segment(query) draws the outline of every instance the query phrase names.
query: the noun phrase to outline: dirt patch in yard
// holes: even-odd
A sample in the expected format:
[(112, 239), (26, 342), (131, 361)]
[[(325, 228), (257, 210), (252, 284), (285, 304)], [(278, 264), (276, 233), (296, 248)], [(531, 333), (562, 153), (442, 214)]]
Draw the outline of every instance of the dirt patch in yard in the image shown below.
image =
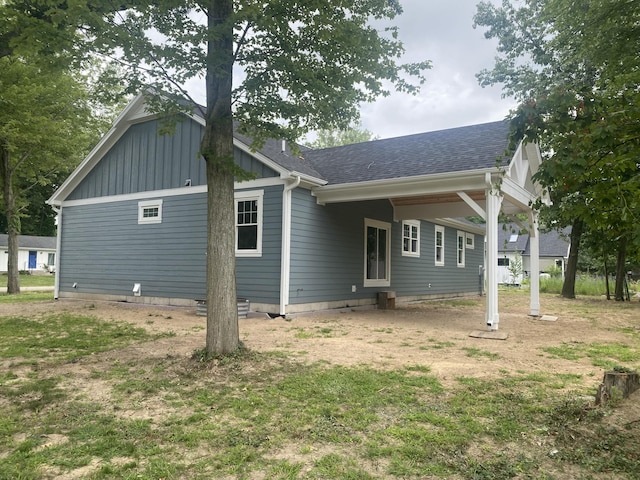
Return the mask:
[[(469, 335), (472, 331), (487, 330), (484, 318), (484, 298), (475, 297), (401, 305), (396, 310), (342, 310), (284, 319), (256, 315), (240, 321), (240, 337), (246, 348), (256, 352), (277, 352), (294, 361), (347, 366), (366, 365), (374, 369), (387, 370), (416, 366), (427, 367), (445, 388), (459, 386), (458, 377), (471, 377), (485, 380), (521, 374), (565, 374), (579, 379), (586, 391), (594, 391), (603, 378), (604, 368), (595, 366), (587, 351), (591, 345), (624, 345), (636, 350), (640, 336), (640, 303), (614, 304), (601, 299), (566, 300), (555, 296), (542, 296), (542, 313), (558, 318), (554, 322), (529, 317), (528, 297), (520, 292), (506, 292), (501, 295), (499, 332), (507, 334), (506, 340), (476, 338)], [(141, 371), (151, 371), (154, 365), (163, 365), (163, 378), (176, 385), (198, 378), (191, 370), (202, 368), (188, 358), (205, 345), (206, 319), (196, 315), (196, 309), (117, 303), (64, 301), (0, 305), (0, 316), (19, 316), (40, 318), (63, 313), (96, 317), (105, 321), (129, 322), (154, 334), (171, 334), (152, 341), (82, 357), (66, 363), (21, 364), (12, 359), (0, 363), (1, 368), (10, 367), (17, 376), (25, 376), (35, 367), (43, 372), (50, 368), (65, 378), (64, 387), (76, 399), (91, 398), (105, 413), (125, 418), (161, 423), (168, 416), (189, 415), (189, 410), (173, 409), (157, 398), (166, 394), (161, 388), (152, 395), (116, 392), (106, 375), (117, 365), (134, 365)], [(640, 391), (608, 413), (608, 424), (626, 430), (636, 428), (640, 413)], [(90, 476), (105, 464), (93, 458), (87, 465), (67, 473), (55, 466), (45, 472), (45, 478), (68, 480)], [(273, 458), (311, 464), (318, 458), (334, 451), (331, 447), (301, 454), (299, 448), (285, 446)], [(42, 448), (64, 444), (68, 437), (52, 434), (47, 436)], [(481, 459), (491, 447), (482, 443), (470, 447), (471, 457)], [(558, 352), (575, 349), (581, 353), (568, 360), (553, 354), (553, 347)], [(262, 356), (260, 361), (275, 362), (285, 361), (279, 356)], [(575, 478), (580, 475), (567, 472), (554, 478)], [(126, 402), (113, 402), (114, 395), (126, 398)], [(197, 450), (187, 453), (192, 457), (206, 454)], [(232, 375), (222, 379), (229, 383), (236, 382)], [(545, 444), (538, 447), (551, 451), (552, 444)], [(216, 376), (215, 367), (206, 374)], [(244, 368), (257, 367), (249, 362)], [(637, 363), (624, 367), (639, 368)], [(110, 459), (115, 466), (120, 459)]]
[[(528, 317), (528, 299), (525, 295), (508, 293), (501, 297), (499, 331), (508, 334), (507, 340), (473, 338), (468, 335), (475, 330), (486, 330), (484, 315), (484, 299), (475, 297), (448, 301), (434, 301), (404, 305), (394, 310), (346, 310), (321, 313), (289, 319), (254, 316), (240, 320), (240, 338), (248, 349), (259, 351), (278, 351), (303, 361), (345, 365), (367, 364), (374, 368), (389, 369), (410, 365), (428, 366), (445, 386), (459, 376), (487, 378), (522, 372), (568, 373), (581, 375), (597, 384), (602, 378), (603, 368), (595, 367), (587, 356), (579, 360), (565, 360), (545, 352), (542, 348), (598, 343), (632, 343), (637, 337), (629, 334), (629, 321), (640, 316), (640, 306), (636, 301), (625, 309), (615, 309), (615, 315), (608, 313), (609, 302), (599, 299), (573, 301), (545, 295), (542, 300), (542, 313), (557, 316), (557, 321), (546, 321)], [(206, 319), (196, 315), (195, 309), (118, 303), (68, 301), (63, 300), (49, 303), (1, 305), (0, 315), (45, 315), (65, 312), (94, 316), (107, 321), (128, 321), (153, 333), (173, 332), (174, 336), (102, 354), (102, 359), (126, 361), (132, 359), (190, 355), (205, 344)], [(640, 322), (636, 321), (636, 334), (640, 335)]]

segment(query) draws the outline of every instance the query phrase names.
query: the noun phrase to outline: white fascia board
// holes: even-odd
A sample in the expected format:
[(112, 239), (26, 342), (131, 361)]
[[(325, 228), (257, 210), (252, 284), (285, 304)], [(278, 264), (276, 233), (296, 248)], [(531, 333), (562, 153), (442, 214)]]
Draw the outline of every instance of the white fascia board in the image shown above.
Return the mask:
[(496, 169), (483, 169), (479, 170), (456, 172), (450, 172), (443, 174), (426, 175), (352, 183), (316, 187), (312, 192), (317, 198), (317, 204), (346, 202), (414, 196), (431, 194), (454, 193), (467, 190), (486, 190), (486, 174), (498, 173)]
[(500, 189), (504, 196), (513, 204), (525, 211), (531, 211), (533, 202), (537, 199), (535, 194), (525, 189), (509, 178), (504, 178), (500, 187)]
[(100, 140), (86, 157), (63, 183), (45, 203), (54, 206), (60, 206), (66, 198), (79, 184), (101, 159), (123, 135), (132, 123), (138, 122), (155, 116), (144, 108), (145, 106), (144, 96), (141, 93), (130, 102), (116, 119), (109, 130)]
[(300, 179), (310, 186), (325, 185), (327, 182), (321, 179), (294, 171), (286, 169), (260, 152), (252, 150), (250, 145), (248, 145), (234, 137), (234, 146), (252, 156), (279, 174), (280, 178), (290, 180), (300, 177)]
[(299, 177), (301, 180), (301, 184), (304, 184), (308, 189), (313, 187), (326, 185), (328, 182), (325, 180), (321, 179), (305, 174), (295, 171), (290, 171), (288, 178), (295, 178)]
[[(200, 186), (184, 187), (160, 190), (147, 191), (125, 194), (97, 197), (83, 199), (63, 201), (61, 207), (67, 207), (83, 205), (90, 205), (119, 202), (135, 200), (157, 199), (176, 196), (204, 193), (207, 193), (207, 185), (198, 185)], [(278, 185), (285, 185), (284, 181), (275, 177), (267, 178), (234, 183), (234, 191), (240, 191)]]

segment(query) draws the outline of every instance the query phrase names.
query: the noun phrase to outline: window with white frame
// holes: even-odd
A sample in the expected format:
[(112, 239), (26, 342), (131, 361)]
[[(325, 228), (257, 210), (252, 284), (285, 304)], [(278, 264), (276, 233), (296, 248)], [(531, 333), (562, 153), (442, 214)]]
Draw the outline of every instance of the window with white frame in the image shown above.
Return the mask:
[(390, 238), (391, 224), (369, 219), (365, 219), (365, 268), (364, 287), (383, 286), (390, 286)]
[(147, 200), (138, 202), (138, 224), (154, 224), (162, 222), (162, 210), (163, 200)]
[(474, 234), (470, 233), (466, 233), (466, 248), (469, 249), (474, 249), (475, 242), (475, 238)]
[(402, 256), (409, 256), (420, 257), (420, 221), (416, 220), (407, 220), (402, 222)]
[(236, 222), (235, 226), (236, 234), (236, 256), (261, 256), (262, 252), (262, 244), (263, 190), (258, 191), (240, 192), (235, 192), (235, 216)]
[(457, 267), (465, 267), (465, 250), (466, 246), (465, 245), (466, 241), (465, 239), (466, 237), (465, 232), (457, 231)]
[(445, 264), (444, 255), (444, 241), (445, 227), (437, 225), (435, 227), (435, 266), (442, 266)]

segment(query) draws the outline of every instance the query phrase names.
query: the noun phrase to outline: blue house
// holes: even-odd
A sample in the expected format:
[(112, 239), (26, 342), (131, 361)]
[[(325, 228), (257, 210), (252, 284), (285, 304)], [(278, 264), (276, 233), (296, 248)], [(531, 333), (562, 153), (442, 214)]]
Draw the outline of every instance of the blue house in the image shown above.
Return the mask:
[[(376, 304), (380, 291), (394, 291), (398, 302), (478, 293), (483, 266), (497, 264), (497, 214), (525, 212), (541, 191), (530, 180), (541, 158), (536, 145), (520, 145), (515, 152), (507, 152), (508, 122), (490, 123), (314, 151), (305, 149), (296, 157), (283, 141), (268, 141), (259, 151), (252, 151), (250, 139), (236, 133), (234, 139), (236, 163), (255, 174), (255, 180), (235, 183), (237, 295), (250, 300), (252, 310), (286, 314), (330, 308)], [(59, 243), (56, 298), (82, 298), (194, 306), (194, 298), (205, 298), (206, 207), (205, 162), (197, 155), (205, 120), (195, 113), (176, 125), (173, 135), (159, 135), (159, 119), (145, 108), (145, 97), (139, 96), (126, 107), (107, 134), (48, 201), (59, 213)], [(495, 244), (492, 264), (485, 261), (485, 228), (458, 218), (471, 215), (483, 215), (495, 233), (487, 231), (487, 238)], [(489, 290), (487, 320), (497, 328), (497, 300)]]

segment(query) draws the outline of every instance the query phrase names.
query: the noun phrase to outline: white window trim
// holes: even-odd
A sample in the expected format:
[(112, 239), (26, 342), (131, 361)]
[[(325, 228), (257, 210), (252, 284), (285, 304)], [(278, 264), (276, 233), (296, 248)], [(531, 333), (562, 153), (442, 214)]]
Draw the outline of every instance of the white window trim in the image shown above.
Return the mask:
[[(255, 190), (253, 191), (243, 191), (234, 193), (234, 218), (235, 240), (235, 257), (262, 257), (262, 242), (263, 220), (263, 202), (264, 190)], [(258, 213), (257, 226), (257, 238), (256, 249), (243, 249), (241, 250), (237, 248), (238, 243), (237, 234), (237, 226), (238, 202), (239, 201), (257, 200)]]
[(466, 236), (465, 245), (467, 249), (474, 249), (475, 247), (475, 235), (471, 233), (466, 233)]
[[(390, 286), (391, 266), (391, 224), (371, 219), (365, 218), (364, 221), (364, 251), (363, 255), (364, 259), (363, 282), (363, 287), (386, 287)], [(387, 261), (386, 270), (386, 279), (367, 279), (367, 227), (373, 227), (386, 230), (386, 257)]]
[[(445, 226), (435, 225), (434, 238), (434, 261), (436, 266), (445, 266)], [(437, 259), (437, 252), (438, 248), (437, 241), (438, 232), (442, 233), (442, 247), (441, 245), (442, 251), (441, 259), (439, 262)]]
[[(461, 268), (465, 266), (466, 250), (466, 236), (465, 232), (461, 231), (457, 231), (456, 244), (456, 258), (457, 266)], [(462, 245), (460, 247), (460, 241), (462, 241)], [(460, 262), (460, 256), (462, 257)]]
[[(419, 220), (405, 220), (402, 222), (401, 233), (401, 241), (402, 256), (416, 257), (420, 257), (420, 228), (421, 224)], [(408, 250), (410, 251), (405, 250), (404, 245), (405, 236), (404, 235), (404, 231), (405, 225), (409, 225), (411, 227), (417, 227), (417, 236), (416, 251)], [(411, 248), (411, 243), (409, 244), (410, 248)], [(409, 239), (411, 242), (411, 237)]]
[[(162, 223), (162, 210), (163, 200), (159, 199), (154, 200), (138, 201), (138, 224), (157, 224)], [(144, 217), (144, 211), (149, 208), (158, 208), (158, 216), (154, 217)]]

